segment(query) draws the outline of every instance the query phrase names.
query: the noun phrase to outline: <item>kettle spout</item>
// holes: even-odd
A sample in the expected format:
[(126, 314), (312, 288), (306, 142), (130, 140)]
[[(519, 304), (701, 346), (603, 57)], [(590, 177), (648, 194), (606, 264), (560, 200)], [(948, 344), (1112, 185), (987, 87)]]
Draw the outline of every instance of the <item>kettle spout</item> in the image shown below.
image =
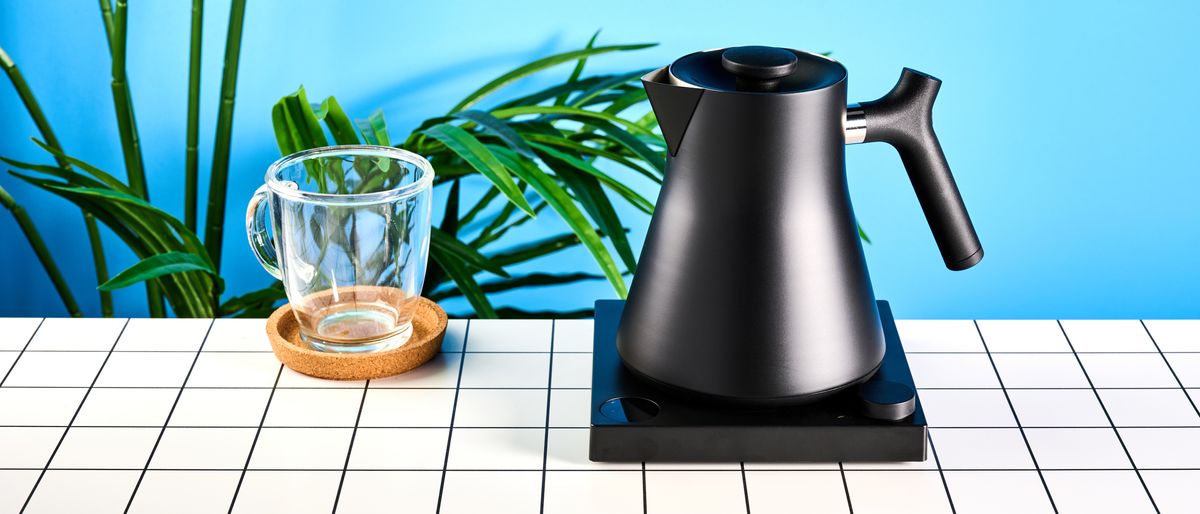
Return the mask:
[(700, 88), (679, 82), (672, 77), (666, 66), (651, 72), (642, 77), (642, 82), (667, 145), (670, 155), (674, 156), (677, 152), (693, 114), (704, 91)]

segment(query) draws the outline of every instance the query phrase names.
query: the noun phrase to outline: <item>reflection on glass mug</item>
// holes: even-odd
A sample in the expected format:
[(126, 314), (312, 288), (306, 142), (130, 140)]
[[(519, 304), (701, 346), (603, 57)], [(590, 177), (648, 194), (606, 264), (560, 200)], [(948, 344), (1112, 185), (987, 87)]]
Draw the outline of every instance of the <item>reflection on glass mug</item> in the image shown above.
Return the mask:
[(263, 267), (282, 282), (299, 326), (302, 340), (316, 350), (335, 352), (379, 351), (404, 344), (412, 335), (413, 300), (422, 292), (430, 241), (431, 191), (435, 171), (426, 159), (407, 151), (382, 146), (336, 146), (307, 150), (280, 159), (268, 168), (265, 184), (256, 191), (248, 206), (246, 222), (250, 245)]

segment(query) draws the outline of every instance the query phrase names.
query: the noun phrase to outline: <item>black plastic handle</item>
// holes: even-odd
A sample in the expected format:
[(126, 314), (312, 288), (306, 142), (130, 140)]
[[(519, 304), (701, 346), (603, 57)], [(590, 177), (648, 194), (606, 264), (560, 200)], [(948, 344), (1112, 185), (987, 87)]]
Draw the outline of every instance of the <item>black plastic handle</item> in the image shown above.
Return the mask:
[(880, 141), (889, 143), (897, 150), (906, 169), (946, 265), (951, 270), (964, 270), (977, 264), (983, 258), (983, 250), (932, 126), (932, 108), (941, 84), (940, 79), (905, 67), (898, 82), (891, 91), (880, 99), (860, 104), (865, 117), (866, 132), (864, 142)]

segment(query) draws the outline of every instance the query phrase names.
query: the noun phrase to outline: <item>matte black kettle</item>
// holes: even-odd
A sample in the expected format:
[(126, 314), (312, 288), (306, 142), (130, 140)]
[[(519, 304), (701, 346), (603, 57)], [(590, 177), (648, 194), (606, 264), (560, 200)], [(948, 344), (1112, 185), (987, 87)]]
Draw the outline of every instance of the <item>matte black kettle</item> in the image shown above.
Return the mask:
[(821, 55), (790, 49), (750, 46), (696, 52), (646, 75), (642, 80), (669, 149), (667, 172), (619, 328), (617, 346), (625, 366), (644, 379), (704, 398), (759, 405), (800, 404), (818, 399), (870, 378), (885, 354), (882, 329), (848, 193), (844, 160), (844, 144), (887, 141), (899, 152), (948, 269), (961, 271), (978, 263), (984, 254), (931, 124), (932, 106), (941, 83), (937, 78), (906, 68), (896, 86), (880, 99), (846, 107), (847, 70), (839, 63)]

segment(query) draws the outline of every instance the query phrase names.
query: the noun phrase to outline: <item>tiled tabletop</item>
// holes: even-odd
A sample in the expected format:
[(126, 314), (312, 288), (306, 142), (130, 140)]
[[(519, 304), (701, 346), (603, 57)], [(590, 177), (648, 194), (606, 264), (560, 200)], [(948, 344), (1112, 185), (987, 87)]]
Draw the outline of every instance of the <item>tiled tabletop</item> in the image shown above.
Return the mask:
[(899, 326), (930, 425), (931, 457), (924, 463), (831, 464), (600, 464), (587, 461), (591, 334), (590, 321), (452, 321), (442, 356), (403, 376), (366, 382), (327, 382), (282, 369), (268, 349), (262, 320), (0, 319), (0, 513), (223, 513), (436, 512), (449, 513), (908, 513), (1200, 513), (1200, 321), (900, 321)]

